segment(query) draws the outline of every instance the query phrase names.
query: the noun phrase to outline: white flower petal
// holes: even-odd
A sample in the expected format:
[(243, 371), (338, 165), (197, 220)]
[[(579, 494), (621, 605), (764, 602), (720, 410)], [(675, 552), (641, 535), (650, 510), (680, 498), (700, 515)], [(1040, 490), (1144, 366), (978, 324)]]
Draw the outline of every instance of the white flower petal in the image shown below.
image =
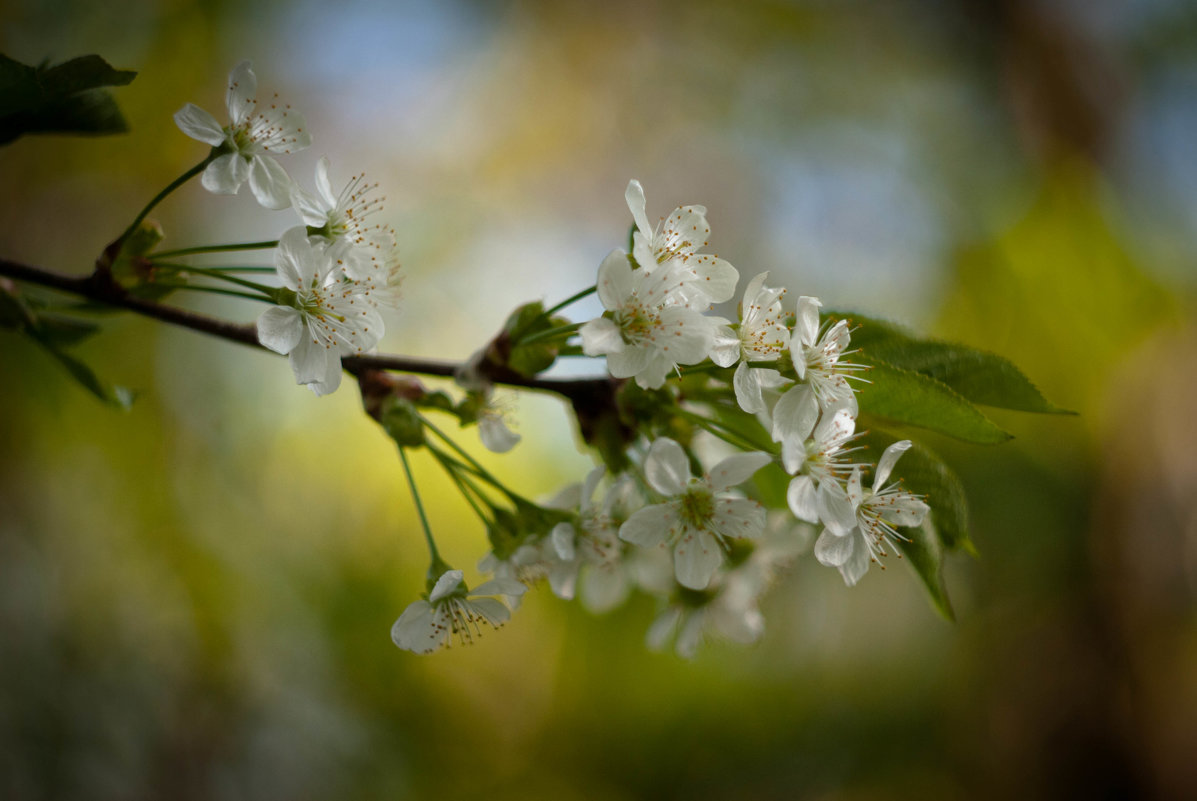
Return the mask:
[(794, 477), (787, 489), (787, 503), (793, 515), (799, 519), (813, 524), (819, 522), (816, 487), (814, 481), (808, 476), (803, 475)]
[(713, 467), (710, 472), (710, 486), (712, 490), (717, 491), (724, 490), (742, 483), (750, 478), (759, 470), (771, 462), (773, 458), (770, 454), (762, 452), (748, 452), (733, 455), (726, 458)]
[(725, 259), (703, 254), (689, 257), (687, 265), (696, 278), (693, 285), (700, 297), (711, 303), (721, 303), (733, 297), (739, 277), (738, 271)]
[(511, 450), (521, 440), (521, 436), (510, 429), (499, 414), (485, 414), (478, 419), (479, 435), (483, 445), (493, 453), (505, 453)]
[(598, 613), (609, 611), (619, 604), (627, 597), (630, 587), (626, 574), (623, 570), (613, 566), (594, 565), (587, 568), (582, 575), (579, 593), (582, 604), (591, 612)]
[(896, 441), (886, 448), (878, 463), (873, 482), (873, 489), (878, 490), (884, 487), (894, 466), (903, 453), (910, 449), (913, 443), (909, 440)]
[(249, 174), (250, 189), (261, 206), (270, 209), (283, 209), (291, 206), (291, 193), (293, 183), (286, 171), (271, 156), (257, 155), (251, 159)]
[(235, 194), (248, 177), (249, 172), (247, 163), (243, 157), (236, 153), (227, 153), (214, 160), (203, 172), (201, 178), (201, 185), (209, 191), (218, 194)]
[(854, 586), (867, 571), (871, 560), (870, 552), (864, 540), (864, 534), (858, 530), (852, 536), (855, 540), (851, 555), (839, 568), (841, 574), (848, 586)]
[(625, 347), (619, 328), (612, 320), (600, 317), (585, 323), (579, 330), (582, 341), (584, 355), (593, 356), (607, 355), (623, 351)]
[[(631, 179), (625, 191), (625, 200), (639, 230), (645, 237), (652, 237), (653, 230), (646, 213), (646, 200), (642, 185), (635, 179)], [(651, 269), (652, 264), (642, 266)]]
[[(652, 363), (654, 354), (646, 348), (639, 346), (625, 346), (621, 351), (607, 351), (607, 365), (609, 373), (615, 378), (625, 378), (638, 377), (646, 371)], [(647, 388), (656, 388), (660, 386), (659, 382), (656, 387), (644, 387)], [(638, 383), (644, 384), (638, 379)]]
[(318, 199), (297, 186), (293, 186), (291, 193), (291, 203), (305, 225), (315, 228), (321, 228), (327, 224), (328, 220), (327, 210), (323, 206)]
[(323, 201), (326, 211), (334, 209), (338, 203), (338, 197), (332, 188), (329, 173), (330, 162), (327, 156), (322, 156), (317, 162), (315, 174), (315, 181), (320, 197)]
[(393, 641), (399, 648), (422, 654), (431, 653), (443, 645), (448, 636), (448, 630), (438, 630), (433, 624), (433, 608), (427, 601), (419, 600), (409, 605), (392, 626), (391, 635)]
[(820, 483), (817, 490), (817, 507), (819, 520), (836, 536), (845, 536), (856, 527), (856, 508), (849, 496), (836, 480), (827, 480)]
[(800, 296), (797, 303), (796, 319), (791, 347), (796, 369), (804, 370), (805, 362), (800, 367), (799, 362), (804, 346), (812, 346), (817, 342), (819, 325), (819, 309), (822, 305), (818, 298), (807, 296)]
[(298, 344), (305, 332), (302, 315), (298, 310), (290, 307), (275, 306), (265, 310), (257, 319), (257, 330), (259, 342), (265, 347), (280, 354), (289, 354)]
[(432, 590), (429, 597), (430, 602), (435, 603), (439, 601), (457, 589), (462, 582), (464, 576), (463, 571), (454, 569), (447, 571), (439, 577)]
[(671, 504), (657, 504), (644, 507), (633, 514), (619, 528), (619, 538), (645, 548), (651, 548), (664, 545), (675, 526), (679, 524), (675, 510)]
[(676, 607), (669, 607), (651, 623), (646, 636), (646, 647), (653, 651), (660, 652), (666, 647), (669, 638), (679, 622), (681, 615), (681, 610)]
[(662, 437), (652, 443), (644, 463), (645, 476), (651, 487), (664, 495), (671, 496), (681, 494), (685, 489), (691, 477), (689, 461), (680, 445), (674, 440)]
[(740, 359), (742, 343), (738, 334), (725, 324), (714, 327), (713, 343), (709, 354), (712, 361), (720, 367), (729, 367), (734, 364)]
[(855, 538), (849, 535), (839, 536), (826, 529), (816, 541), (814, 552), (816, 559), (825, 566), (838, 567), (844, 564), (851, 558), (855, 545)]
[(772, 434), (774, 441), (783, 441), (788, 438), (804, 442), (809, 436), (818, 418), (819, 408), (814, 391), (809, 384), (798, 384), (782, 395), (773, 409), (773, 429)]
[(675, 576), (678, 582), (685, 587), (698, 590), (705, 589), (723, 560), (723, 552), (717, 541), (708, 532), (688, 530), (679, 540), (674, 549)]
[(716, 501), (715, 511), (710, 522), (711, 530), (727, 538), (754, 538), (760, 535), (764, 528), (767, 520), (767, 510), (755, 501), (739, 498), (721, 498)]
[(573, 561), (576, 557), (576, 551), (574, 542), (576, 534), (573, 526), (567, 522), (557, 523), (550, 532), (550, 540), (554, 552), (558, 558), (564, 561)]
[(598, 270), (597, 285), (598, 296), (605, 309), (612, 311), (620, 309), (632, 293), (634, 284), (632, 268), (624, 251), (615, 248), (605, 257)]
[(177, 125), (187, 136), (214, 147), (222, 145), (225, 140), (225, 132), (215, 117), (208, 112), (191, 103), (187, 104), (175, 113), (173, 118)]
[(470, 598), (466, 603), (470, 611), (486, 620), (494, 628), (498, 628), (510, 619), (510, 610), (501, 602), (493, 598), (482, 597), (484, 598)]
[(228, 89), (226, 95), (226, 103), (230, 117), (234, 125), (238, 125), (253, 112), (256, 106), (257, 79), (252, 69), (251, 62), (247, 60), (238, 64), (230, 73)]

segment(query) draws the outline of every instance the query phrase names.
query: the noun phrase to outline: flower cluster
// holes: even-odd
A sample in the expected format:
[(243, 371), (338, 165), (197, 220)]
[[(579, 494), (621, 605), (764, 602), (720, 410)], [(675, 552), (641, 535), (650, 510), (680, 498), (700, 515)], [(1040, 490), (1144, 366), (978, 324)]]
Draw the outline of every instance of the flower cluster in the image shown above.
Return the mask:
[[(920, 525), (929, 510), (924, 500), (888, 479), (909, 441), (895, 442), (880, 456), (870, 490), (861, 481), (870, 464), (858, 460), (856, 381), (864, 368), (850, 361), (851, 328), (846, 320), (820, 320), (820, 300), (804, 295), (788, 306), (786, 292), (760, 273), (747, 282), (735, 321), (710, 314), (712, 305), (732, 299), (739, 274), (727, 261), (702, 253), (710, 231), (704, 206), (681, 206), (655, 227), (648, 222), (642, 186), (632, 180), (625, 195), (635, 223), (632, 253), (614, 249), (600, 264), (595, 288), (605, 312), (577, 328), (584, 354), (604, 357), (613, 378), (634, 380), (650, 413), (641, 416), (627, 464), (601, 467), (545, 505), (546, 517), (493, 514), (510, 522), (492, 527), (492, 550), (477, 566), (500, 581), (530, 586), (545, 579), (554, 594), (566, 600), (577, 596), (593, 611), (609, 610), (635, 589), (659, 598), (663, 610), (648, 631), (649, 646), (660, 649), (672, 638), (678, 652), (687, 657), (709, 636), (750, 643), (764, 631), (759, 599), (821, 527), (813, 552), (818, 562), (838, 569), (849, 586), (905, 539), (899, 528)], [(786, 487), (786, 509), (766, 510), (755, 477), (762, 470), (774, 471)], [(474, 392), (489, 393), (476, 379), (478, 355), (458, 380)], [(690, 424), (684, 440), (672, 436), (680, 421)], [(680, 387), (688, 365), (699, 379)], [(425, 608), (420, 600), (399, 621)], [(706, 458), (714, 442), (721, 458)], [(512, 608), (520, 598), (505, 594)]]
[(274, 157), (307, 148), (312, 141), (302, 116), (275, 95), (264, 101), (257, 96), (257, 79), (248, 60), (235, 66), (229, 77), (226, 101), (230, 122), (223, 127), (211, 114), (189, 102), (174, 115), (182, 132), (213, 147), (202, 175), (202, 185), (213, 193), (236, 194), (247, 179), (256, 201), (268, 209), (295, 208), (303, 225), (289, 229), (279, 238), (275, 258), (277, 277), (285, 291), (270, 293), (278, 305), (266, 310), (257, 321), (259, 340), (264, 347), (289, 356), (296, 381), (321, 396), (337, 390), (341, 379), (341, 357), (372, 351), (385, 332), (380, 310), (397, 307), (400, 276), (397, 242), (392, 227), (371, 221), (381, 210), (385, 197), (377, 196), (378, 184), (365, 181), (364, 173), (353, 176), (339, 193), (332, 189), (327, 156), (319, 159), (315, 172), (316, 193), (309, 193), (297, 185)]

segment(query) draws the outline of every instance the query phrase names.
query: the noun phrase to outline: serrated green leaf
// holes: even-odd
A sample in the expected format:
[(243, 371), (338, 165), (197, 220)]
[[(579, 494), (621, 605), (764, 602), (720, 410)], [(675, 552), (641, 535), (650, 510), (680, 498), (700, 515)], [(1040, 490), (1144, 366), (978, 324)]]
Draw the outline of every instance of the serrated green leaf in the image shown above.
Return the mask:
[(930, 515), (920, 527), (901, 530), (906, 539), (898, 539), (898, 546), (925, 587), (936, 610), (947, 620), (954, 621), (954, 615), (942, 574), (943, 549)]
[(958, 344), (919, 339), (895, 324), (882, 320), (834, 311), (827, 313), (830, 319), (849, 319), (860, 326), (852, 332), (852, 345), (861, 349), (865, 358), (879, 360), (891, 365), (925, 375), (946, 385), (972, 403), (1024, 412), (1058, 414), (1074, 414), (1052, 404), (1020, 369), (1007, 359), (990, 352)]
[(869, 383), (857, 383), (859, 407), (863, 413), (939, 432), (964, 441), (982, 444), (994, 444), (1008, 441), (1012, 436), (997, 426), (962, 396), (941, 382), (916, 372), (899, 368), (877, 360), (859, 359), (872, 368), (865, 374)]
[(101, 87), (125, 85), (134, 79), (136, 72), (114, 69), (97, 55), (79, 57), (52, 67), (26, 65), (0, 54), (0, 144), (6, 144), (25, 134), (38, 133), (61, 133), (99, 135), (125, 132), (127, 125), (112, 95)]
[[(934, 511), (938, 536), (947, 552), (963, 551), (972, 555), (977, 555), (969, 534), (969, 511), (963, 484), (957, 475), (938, 455), (922, 444), (914, 442), (909, 450), (904, 453), (893, 470), (894, 477), (901, 479), (906, 490), (922, 496)], [(874, 458), (878, 458), (889, 445), (900, 438), (881, 431), (871, 431), (859, 440)]]

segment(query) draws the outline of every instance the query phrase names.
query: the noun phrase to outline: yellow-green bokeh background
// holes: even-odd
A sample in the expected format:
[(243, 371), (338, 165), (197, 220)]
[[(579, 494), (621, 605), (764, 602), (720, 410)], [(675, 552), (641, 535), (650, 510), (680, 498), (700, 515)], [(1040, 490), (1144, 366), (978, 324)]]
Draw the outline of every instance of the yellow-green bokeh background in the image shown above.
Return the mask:
[[(653, 216), (694, 201), (708, 205), (715, 249), (748, 276), (765, 269), (791, 289), (1010, 356), (1073, 418), (994, 414), (1018, 439), (997, 449), (931, 441), (966, 479), (979, 558), (947, 565), (959, 622), (940, 621), (903, 563), (872, 571), (852, 590), (807, 555), (766, 602), (766, 637), (753, 648), (713, 645), (691, 663), (644, 651), (642, 637), (656, 609), (643, 598), (602, 619), (536, 591), (505, 629), (473, 646), (419, 659), (392, 647), (388, 627), (420, 589), (427, 560), (393, 448), (361, 410), (352, 384), (321, 400), (294, 386), (284, 359), (120, 315), (80, 351), (104, 377), (141, 391), (130, 413), (101, 408), (34, 347), (10, 335), (0, 341), (0, 798), (491, 798), (601, 799), (1193, 797), (1197, 785), (1197, 436), (1197, 333), (1190, 314), (1197, 240), (1197, 17), (1185, 2), (685, 2), (204, 3), (143, 0), (116, 9), (94, 3), (10, 0), (0, 7), (1, 49), (26, 63), (96, 52), (140, 77), (116, 93), (132, 132), (110, 139), (25, 138), (0, 151), (0, 255), (80, 275), (152, 194), (204, 155), (169, 119), (188, 100), (222, 116), (224, 75), (237, 60), (253, 58), (260, 81), (305, 113), (317, 144), (285, 165), (307, 187), (315, 159), (326, 153), (341, 179), (361, 169), (382, 183), (405, 262), (404, 308), (389, 326), (383, 350), (459, 360), (483, 343), (520, 301), (563, 298), (590, 282), (603, 255), (627, 236), (623, 189), (631, 176), (644, 182)], [(510, 398), (525, 441), (513, 454), (484, 459), (528, 495), (543, 497), (587, 470), (564, 409), (550, 398)], [(171, 246), (273, 238), (295, 219), (188, 185), (157, 210)], [(485, 538), (427, 463), (416, 462), (447, 557), (471, 576)], [(195, 308), (249, 322), (256, 308), (188, 297)]]

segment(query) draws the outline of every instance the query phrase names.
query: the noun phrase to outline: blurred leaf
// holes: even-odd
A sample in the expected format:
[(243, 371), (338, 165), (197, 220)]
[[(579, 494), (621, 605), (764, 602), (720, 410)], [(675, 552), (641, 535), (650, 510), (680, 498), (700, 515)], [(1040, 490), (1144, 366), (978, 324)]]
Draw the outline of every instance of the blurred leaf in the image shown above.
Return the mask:
[(878, 360), (862, 359), (863, 363), (871, 365), (867, 377), (869, 383), (857, 384), (859, 406), (862, 412), (946, 434), (961, 440), (981, 444), (994, 444), (1008, 441), (1012, 436), (998, 427), (962, 396), (941, 382), (914, 371), (902, 369)]
[(81, 385), (102, 401), (125, 410), (130, 408), (136, 396), (135, 392), (127, 388), (109, 384), (101, 380), (88, 365), (35, 334), (34, 339), (40, 342), (52, 356), (54, 356)]
[(849, 319), (862, 325), (852, 334), (852, 345), (862, 349), (866, 359), (876, 359), (893, 366), (923, 374), (944, 384), (972, 403), (1026, 412), (1061, 414), (1075, 414), (1050, 403), (1020, 369), (1008, 360), (995, 354), (959, 344), (917, 339), (900, 327), (890, 322), (842, 312), (828, 312), (829, 319)]
[(903, 529), (900, 531), (907, 539), (898, 539), (898, 546), (925, 587), (935, 608), (947, 620), (954, 621), (955, 617), (948, 596), (942, 573), (943, 549), (932, 518), (930, 515), (920, 527)]
[(25, 134), (38, 133), (60, 133), (94, 135), (114, 134), (127, 131), (127, 125), (112, 96), (103, 87), (127, 85), (136, 76), (135, 72), (114, 69), (97, 55), (82, 56), (52, 67), (45, 66), (31, 67), (0, 54), (0, 144), (6, 144)]
[(23, 297), (0, 286), (0, 327), (7, 328), (27, 335), (55, 358), (68, 372), (77, 381), (100, 400), (122, 409), (128, 409), (135, 398), (135, 393), (127, 388), (110, 385), (98, 378), (94, 371), (79, 359), (65, 352), (62, 348), (81, 341), (99, 329), (94, 324), (56, 315), (44, 318), (36, 313), (34, 309)]

